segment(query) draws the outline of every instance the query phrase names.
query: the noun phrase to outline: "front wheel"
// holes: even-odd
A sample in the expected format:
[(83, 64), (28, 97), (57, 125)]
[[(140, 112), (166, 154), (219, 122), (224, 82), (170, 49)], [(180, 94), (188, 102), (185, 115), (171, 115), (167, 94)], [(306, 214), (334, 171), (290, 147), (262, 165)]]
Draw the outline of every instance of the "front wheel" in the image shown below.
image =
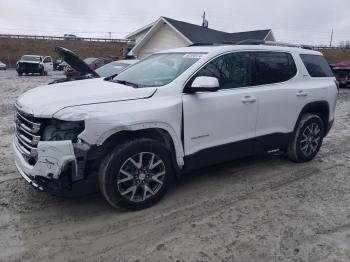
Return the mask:
[(156, 203), (166, 192), (171, 182), (173, 175), (170, 154), (164, 145), (154, 139), (142, 138), (119, 145), (115, 150), (108, 155), (100, 166), (99, 175), (99, 183), (101, 192), (107, 201), (114, 207), (123, 207), (136, 210), (146, 208)]
[(324, 128), (324, 124), (322, 120), (319, 116), (312, 114), (309, 113), (302, 115), (297, 127), (293, 138), (288, 148), (287, 153), (288, 158), (295, 162), (306, 162), (312, 160), (317, 154), (322, 144), (325, 131)]

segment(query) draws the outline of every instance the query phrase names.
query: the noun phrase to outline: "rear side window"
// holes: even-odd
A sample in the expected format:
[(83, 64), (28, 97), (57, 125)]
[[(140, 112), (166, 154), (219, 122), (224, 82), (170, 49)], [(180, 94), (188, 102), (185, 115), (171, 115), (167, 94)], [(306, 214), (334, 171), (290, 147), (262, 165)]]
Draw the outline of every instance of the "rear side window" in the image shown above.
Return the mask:
[(333, 73), (329, 65), (323, 56), (319, 55), (318, 55), (301, 54), (300, 56), (307, 70), (311, 77), (334, 77)]
[(46, 57), (44, 61), (44, 63), (52, 62), (50, 57)]
[(253, 52), (253, 55), (255, 58), (254, 83), (256, 85), (261, 85), (277, 83), (284, 82), (294, 77), (297, 73), (297, 69), (294, 61), (291, 55), (287, 53), (279, 52), (266, 52)]

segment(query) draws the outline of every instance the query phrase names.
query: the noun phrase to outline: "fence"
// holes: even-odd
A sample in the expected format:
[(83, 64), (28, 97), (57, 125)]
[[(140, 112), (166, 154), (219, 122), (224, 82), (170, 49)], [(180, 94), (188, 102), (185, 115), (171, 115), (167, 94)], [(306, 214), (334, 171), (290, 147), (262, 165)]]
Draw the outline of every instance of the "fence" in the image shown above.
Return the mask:
[(29, 39), (48, 40), (57, 40), (76, 41), (80, 41), (99, 42), (108, 42), (119, 43), (134, 44), (134, 40), (125, 39), (121, 39), (101, 38), (85, 38), (79, 37), (75, 39), (75, 38), (64, 37), (56, 36), (52, 36), (32, 35), (16, 35), (4, 34), (0, 34), (0, 38), (10, 38), (25, 39)]

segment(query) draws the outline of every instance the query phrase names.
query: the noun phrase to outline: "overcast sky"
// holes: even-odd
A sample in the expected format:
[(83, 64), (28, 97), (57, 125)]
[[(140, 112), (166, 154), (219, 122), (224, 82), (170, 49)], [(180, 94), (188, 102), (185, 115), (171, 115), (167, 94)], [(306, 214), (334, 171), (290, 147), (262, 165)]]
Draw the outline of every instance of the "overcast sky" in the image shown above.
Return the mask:
[(56, 35), (62, 35), (67, 32), (87, 37), (110, 37), (108, 32), (112, 32), (112, 38), (122, 38), (129, 33), (163, 16), (196, 24), (201, 24), (202, 11), (206, 11), (209, 27), (214, 29), (231, 32), (271, 28), (279, 41), (285, 41), (309, 44), (329, 44), (332, 27), (334, 30), (334, 43), (350, 39), (350, 0), (202, 0), (108, 0), (0, 0), (0, 33), (21, 34)]

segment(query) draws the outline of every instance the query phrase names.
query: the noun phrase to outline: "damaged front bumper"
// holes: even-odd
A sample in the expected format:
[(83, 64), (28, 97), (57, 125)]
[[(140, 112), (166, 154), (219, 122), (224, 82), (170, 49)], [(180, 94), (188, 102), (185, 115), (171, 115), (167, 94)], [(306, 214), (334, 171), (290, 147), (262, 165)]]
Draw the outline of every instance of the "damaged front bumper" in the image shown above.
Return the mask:
[(38, 143), (37, 150), (37, 160), (35, 164), (30, 164), (23, 153), (21, 148), (18, 144), (16, 136), (13, 141), (13, 147), (16, 167), (23, 178), (36, 188), (40, 190), (46, 190), (58, 193), (59, 192), (72, 187), (73, 183), (83, 180), (85, 177), (86, 156), (89, 149), (89, 146), (83, 143), (78, 143), (74, 144), (70, 141), (42, 141)]

